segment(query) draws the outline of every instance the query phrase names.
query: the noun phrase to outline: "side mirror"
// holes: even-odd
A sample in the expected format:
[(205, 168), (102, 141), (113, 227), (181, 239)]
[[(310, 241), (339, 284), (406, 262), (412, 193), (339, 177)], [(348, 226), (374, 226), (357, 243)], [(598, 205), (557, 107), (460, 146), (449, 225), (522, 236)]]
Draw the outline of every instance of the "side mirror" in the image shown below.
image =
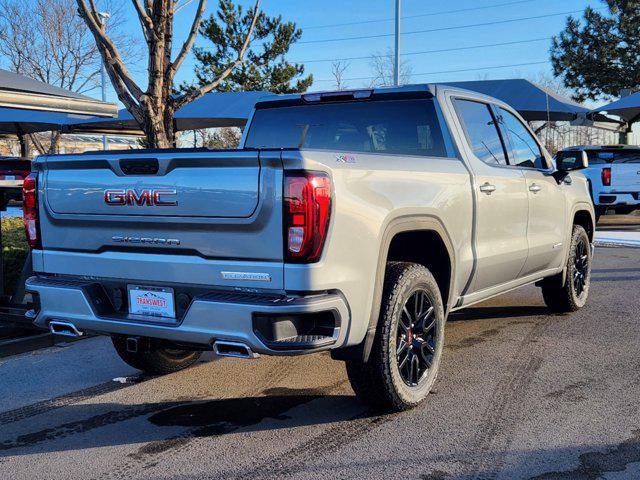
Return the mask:
[(565, 152), (559, 152), (556, 159), (557, 166), (557, 170), (567, 172), (588, 168), (589, 165), (588, 156), (585, 151), (567, 151)]
[(571, 171), (575, 171), (587, 168), (589, 164), (588, 156), (585, 150), (580, 151), (570, 151), (558, 152), (556, 159), (556, 165), (557, 171), (553, 174), (555, 179), (560, 183), (566, 178)]

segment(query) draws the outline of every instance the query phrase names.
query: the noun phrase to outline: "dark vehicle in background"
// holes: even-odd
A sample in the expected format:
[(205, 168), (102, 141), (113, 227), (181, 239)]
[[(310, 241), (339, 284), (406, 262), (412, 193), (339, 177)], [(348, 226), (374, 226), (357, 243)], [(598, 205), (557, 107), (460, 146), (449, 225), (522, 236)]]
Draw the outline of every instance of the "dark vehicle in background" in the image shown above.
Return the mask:
[(5, 206), (11, 200), (22, 202), (22, 188), (24, 180), (29, 174), (31, 170), (31, 160), (16, 157), (0, 156), (0, 194), (2, 198), (2, 205)]

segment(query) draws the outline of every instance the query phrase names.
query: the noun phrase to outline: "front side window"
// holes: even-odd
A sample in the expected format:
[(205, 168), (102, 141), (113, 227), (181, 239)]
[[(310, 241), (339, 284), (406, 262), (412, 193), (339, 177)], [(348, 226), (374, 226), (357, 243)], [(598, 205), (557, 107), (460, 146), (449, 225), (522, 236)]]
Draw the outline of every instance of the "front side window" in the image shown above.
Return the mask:
[(506, 157), (503, 145), (497, 129), (496, 124), (489, 105), (475, 101), (457, 99), (455, 102), (456, 110), (465, 128), (470, 146), (476, 156), (485, 163), (497, 165), (507, 165)]
[(543, 169), (547, 168), (546, 161), (536, 140), (522, 122), (509, 111), (500, 108), (501, 125), (506, 134), (505, 139), (510, 151), (510, 164), (516, 166)]
[(245, 144), (246, 148), (294, 148), (328, 150), (339, 152), (363, 152), (441, 157), (447, 156), (442, 132), (432, 99), (411, 99), (407, 100), (383, 100), (308, 104), (257, 109), (254, 115)]

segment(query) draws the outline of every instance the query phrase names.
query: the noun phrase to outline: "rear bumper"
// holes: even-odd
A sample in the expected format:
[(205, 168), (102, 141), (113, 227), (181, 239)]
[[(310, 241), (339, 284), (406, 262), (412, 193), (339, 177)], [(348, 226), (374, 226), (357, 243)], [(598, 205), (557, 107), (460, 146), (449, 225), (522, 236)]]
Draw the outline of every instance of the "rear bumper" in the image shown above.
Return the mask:
[[(27, 291), (37, 294), (39, 306), (34, 319), (34, 325), (46, 329), (52, 320), (69, 322), (82, 332), (158, 338), (178, 343), (210, 348), (215, 341), (220, 340), (244, 343), (255, 352), (270, 355), (295, 355), (340, 347), (344, 342), (350, 319), (349, 309), (343, 296), (337, 293), (301, 296), (273, 296), (217, 291), (193, 298), (181, 321), (167, 323), (154, 318), (102, 312), (104, 301), (99, 294), (101, 286), (94, 282), (45, 277), (31, 277), (26, 284)], [(302, 346), (294, 342), (290, 348), (274, 345), (263, 338), (255, 328), (255, 316), (276, 318), (309, 315), (330, 311), (335, 319), (333, 334), (326, 337), (322, 343)]]
[(600, 191), (597, 197), (597, 206), (607, 207), (624, 206), (636, 206), (640, 207), (640, 192), (634, 192)]

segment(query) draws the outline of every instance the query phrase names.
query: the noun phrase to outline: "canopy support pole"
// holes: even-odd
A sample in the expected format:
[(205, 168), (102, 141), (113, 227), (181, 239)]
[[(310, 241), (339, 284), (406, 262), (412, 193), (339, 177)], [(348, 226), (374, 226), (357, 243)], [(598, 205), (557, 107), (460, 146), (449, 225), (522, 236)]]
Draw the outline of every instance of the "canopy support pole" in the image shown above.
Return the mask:
[(23, 158), (31, 158), (30, 151), (30, 144), (28, 136), (25, 132), (23, 132), (19, 125), (20, 124), (16, 124), (17, 136), (19, 141), (20, 147), (20, 156)]

